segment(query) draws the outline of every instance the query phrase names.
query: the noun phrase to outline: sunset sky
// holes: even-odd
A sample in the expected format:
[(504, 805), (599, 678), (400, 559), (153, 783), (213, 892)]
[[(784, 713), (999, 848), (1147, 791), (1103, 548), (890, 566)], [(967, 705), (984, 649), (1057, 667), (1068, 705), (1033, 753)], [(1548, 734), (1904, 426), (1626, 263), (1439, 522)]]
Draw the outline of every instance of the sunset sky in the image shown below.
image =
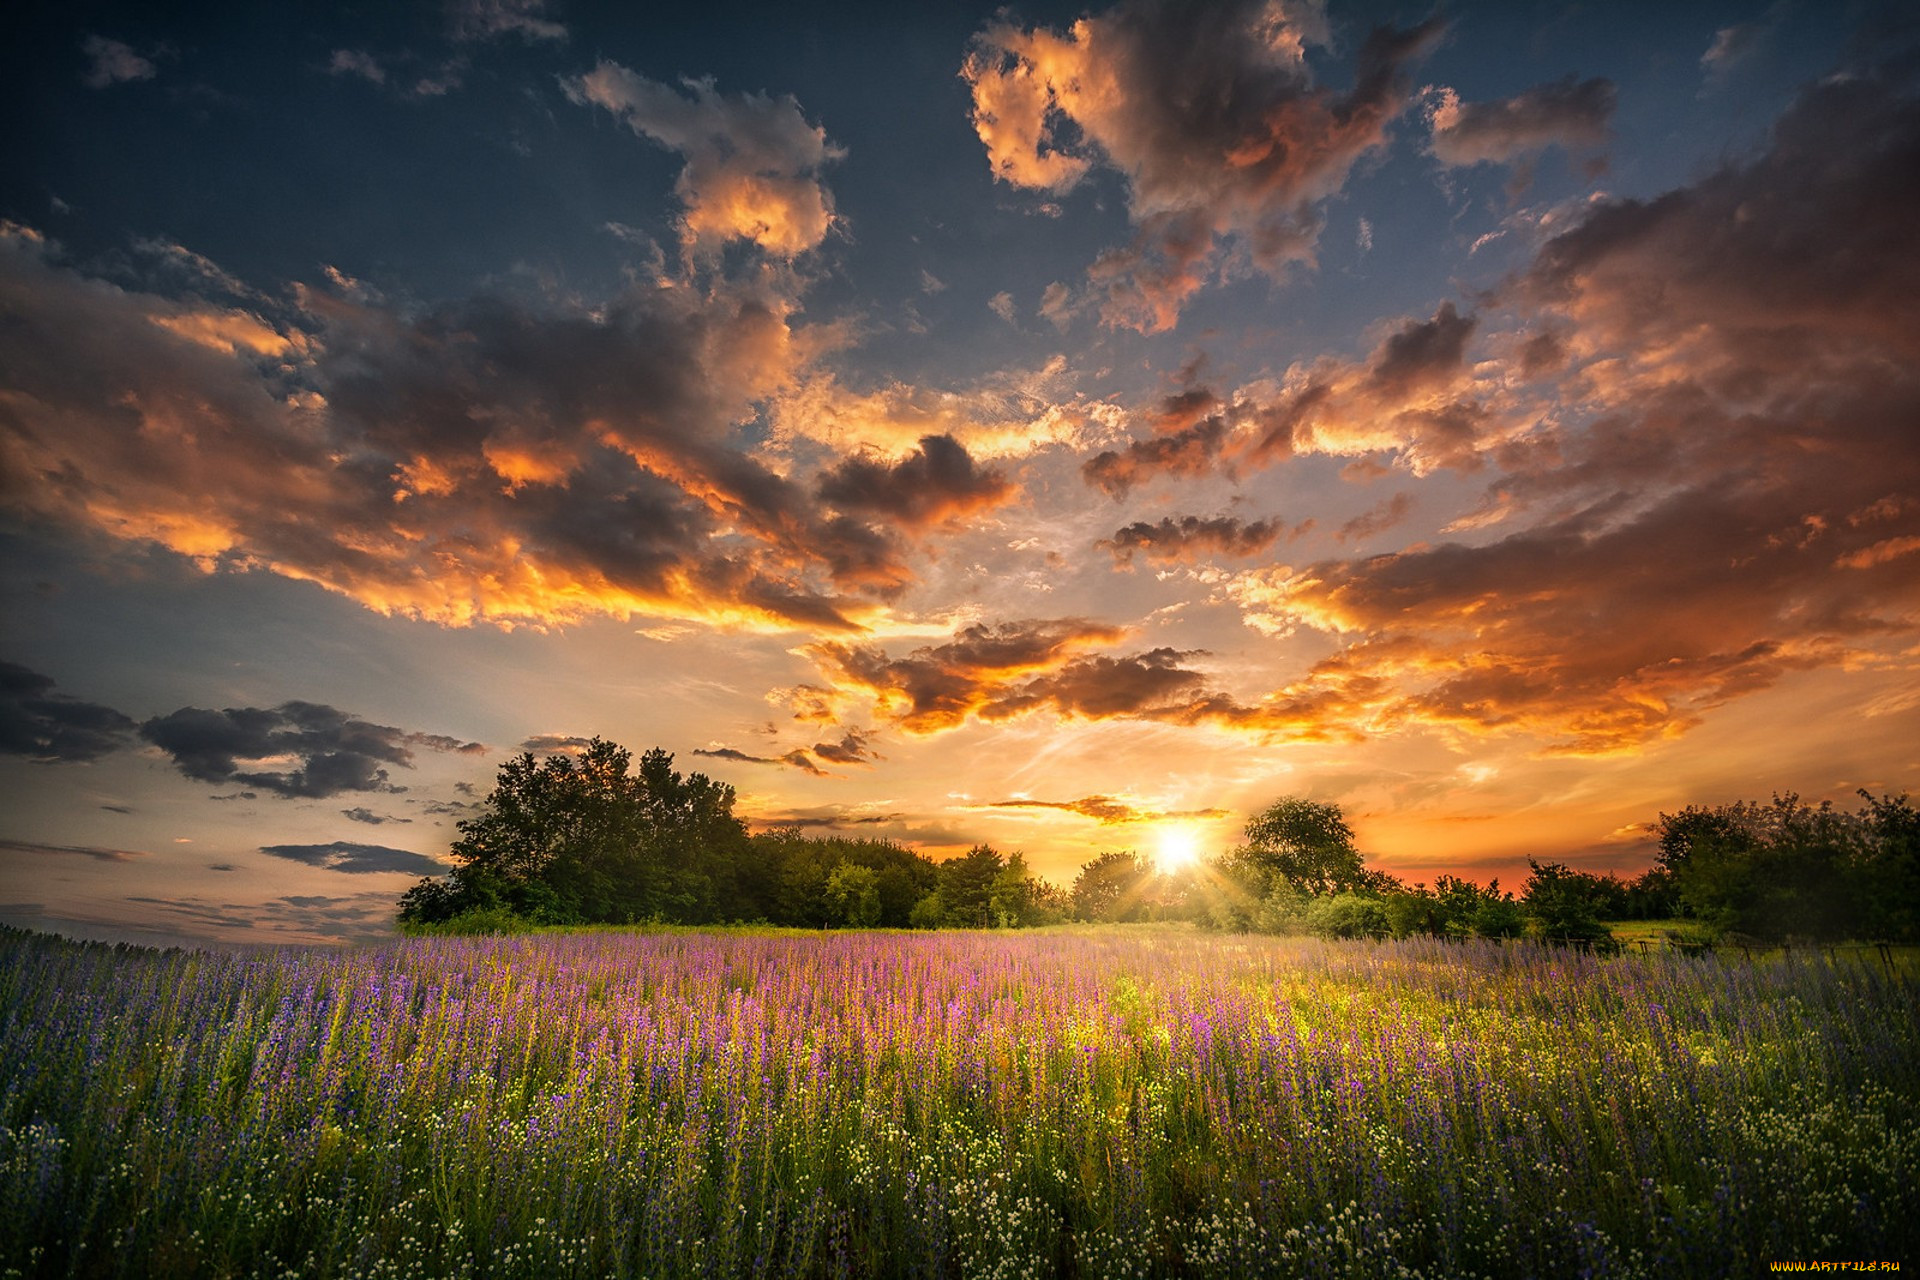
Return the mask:
[(696, 21), (626, 4), (475, 0), (430, 5), (28, 4), (0, 22), (0, 921), (95, 937), (324, 941), (378, 934), (510, 756), (600, 735), (732, 783), (749, 822), (901, 840), (939, 857), (987, 840), (1063, 884), (1097, 851), (1229, 847), (1250, 811), (1289, 793), (1341, 804), (1372, 861), (1416, 882), (1446, 871), (1517, 884), (1529, 855), (1633, 874), (1650, 861), (1644, 824), (1685, 804), (1920, 788), (1920, 46), (1898, 6), (1291, 3), (706, 7)]

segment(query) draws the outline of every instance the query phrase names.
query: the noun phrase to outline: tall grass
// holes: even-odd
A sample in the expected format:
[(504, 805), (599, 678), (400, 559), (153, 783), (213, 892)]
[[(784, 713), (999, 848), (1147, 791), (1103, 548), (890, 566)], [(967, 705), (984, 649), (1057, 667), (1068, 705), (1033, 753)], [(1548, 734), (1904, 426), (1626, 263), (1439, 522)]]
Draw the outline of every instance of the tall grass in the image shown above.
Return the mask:
[(11, 934), (0, 940), (0, 1272), (56, 1276), (1147, 1276), (1723, 1276), (1761, 1272), (1770, 1258), (1920, 1258), (1920, 1044), (1915, 981), (1867, 965), (1796, 956), (1751, 965), (1670, 955), (1601, 959), (1526, 945), (1314, 942), (1107, 929), (1030, 934), (618, 935), (411, 939), (371, 949), (238, 955), (120, 949)]

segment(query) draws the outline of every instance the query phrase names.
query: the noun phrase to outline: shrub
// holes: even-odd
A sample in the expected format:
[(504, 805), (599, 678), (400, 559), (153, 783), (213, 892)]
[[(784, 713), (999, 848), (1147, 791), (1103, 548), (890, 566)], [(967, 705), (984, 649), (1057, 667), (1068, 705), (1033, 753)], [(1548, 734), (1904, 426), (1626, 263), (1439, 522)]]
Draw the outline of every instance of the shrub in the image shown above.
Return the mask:
[(1328, 938), (1375, 938), (1387, 936), (1390, 931), (1389, 917), (1384, 903), (1380, 899), (1368, 898), (1348, 892), (1315, 899), (1307, 909), (1305, 917), (1309, 929), (1320, 936)]

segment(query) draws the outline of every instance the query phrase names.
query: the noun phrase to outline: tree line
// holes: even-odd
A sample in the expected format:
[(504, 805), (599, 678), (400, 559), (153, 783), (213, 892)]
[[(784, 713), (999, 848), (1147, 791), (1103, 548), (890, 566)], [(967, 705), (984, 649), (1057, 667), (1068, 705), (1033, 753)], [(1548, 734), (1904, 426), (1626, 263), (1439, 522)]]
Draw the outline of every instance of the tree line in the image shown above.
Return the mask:
[(791, 825), (754, 835), (734, 813), (735, 790), (698, 772), (683, 776), (663, 749), (648, 750), (635, 762), (627, 748), (596, 738), (577, 755), (520, 756), (505, 762), (478, 815), (458, 822), (449, 875), (421, 880), (400, 899), (402, 927), (462, 931), (537, 925), (760, 922), (803, 927), (1019, 927), (1062, 919), (1057, 889), (1032, 874), (1023, 857), (981, 845), (940, 863), (891, 841), (809, 836)]
[(753, 835), (734, 813), (735, 791), (697, 772), (683, 776), (663, 749), (641, 754), (597, 738), (577, 755), (519, 756), (505, 763), (477, 815), (460, 821), (449, 875), (421, 880), (400, 899), (400, 923), (412, 930), (486, 931), (538, 925), (757, 922), (814, 928), (1022, 927), (1066, 921), (1185, 920), (1220, 929), (1349, 937), (1532, 937), (1579, 944), (1609, 937), (1604, 921), (1690, 917), (1711, 933), (1760, 940), (1862, 938), (1913, 942), (1920, 931), (1920, 817), (1904, 797), (1873, 798), (1855, 813), (1784, 797), (1659, 815), (1657, 864), (1631, 880), (1533, 860), (1518, 893), (1449, 875), (1415, 886), (1366, 864), (1339, 806), (1300, 798), (1279, 799), (1248, 821), (1241, 844), (1190, 869), (1169, 875), (1131, 851), (1098, 854), (1063, 889), (1033, 874), (1023, 857), (983, 844), (940, 862), (891, 841), (813, 836), (789, 825)]

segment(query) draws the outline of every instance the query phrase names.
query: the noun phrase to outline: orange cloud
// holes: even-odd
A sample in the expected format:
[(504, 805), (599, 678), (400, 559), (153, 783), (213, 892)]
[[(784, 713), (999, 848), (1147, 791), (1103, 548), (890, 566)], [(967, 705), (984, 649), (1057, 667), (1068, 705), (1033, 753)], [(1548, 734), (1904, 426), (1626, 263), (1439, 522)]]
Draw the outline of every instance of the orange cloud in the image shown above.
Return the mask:
[[(1371, 731), (1423, 726), (1474, 734), (1525, 733), (1554, 753), (1613, 754), (1688, 731), (1710, 710), (1808, 668), (1864, 664), (1909, 644), (1920, 619), (1920, 584), (1910, 560), (1920, 543), (1920, 472), (1910, 433), (1920, 410), (1920, 253), (1910, 232), (1911, 159), (1920, 153), (1920, 100), (1877, 73), (1830, 80), (1808, 90), (1780, 122), (1768, 152), (1652, 201), (1601, 202), (1544, 247), (1491, 305), (1553, 340), (1549, 354), (1523, 340), (1475, 370), (1463, 359), (1471, 322), (1446, 310), (1392, 335), (1363, 366), (1332, 364), (1293, 380), (1255, 453), (1393, 443), (1420, 462), (1496, 468), (1482, 519), (1462, 518), (1453, 528), (1475, 536), (1495, 519), (1515, 529), (1506, 536), (1248, 571), (1220, 581), (1219, 593), (1262, 633), (1320, 630), (1343, 646), (1307, 676), (1349, 694), (1343, 712)], [(1395, 413), (1355, 414), (1424, 396), (1471, 407), (1458, 430), (1424, 435)], [(1545, 368), (1559, 381), (1530, 392), (1524, 384)]]
[(685, 156), (687, 163), (675, 186), (683, 205), (682, 239), (687, 250), (711, 255), (733, 240), (748, 240), (775, 256), (790, 259), (819, 246), (836, 223), (831, 196), (818, 176), (822, 166), (844, 154), (827, 140), (823, 130), (806, 122), (794, 98), (773, 99), (764, 94), (721, 95), (710, 79), (682, 81), (686, 94), (603, 59), (591, 73), (563, 83), (568, 96), (577, 103), (599, 105), (624, 121), (633, 131)]
[(1207, 675), (1182, 664), (1197, 653), (1164, 647), (1127, 655), (1087, 654), (1085, 649), (1116, 643), (1125, 634), (1117, 628), (1070, 618), (968, 626), (949, 642), (893, 657), (877, 646), (826, 641), (803, 649), (830, 681), (835, 706), (867, 701), (876, 713), (909, 733), (924, 735), (956, 729), (972, 720), (1002, 721), (1033, 714), (1092, 720), (1138, 720), (1190, 726), (1209, 725), (1248, 732), (1264, 739), (1350, 740), (1360, 736), (1356, 718), (1365, 713), (1380, 684), (1376, 677), (1326, 670), (1253, 705), (1208, 687)]
[[(781, 476), (729, 441), (735, 425), (791, 380), (808, 344), (790, 330), (792, 302), (758, 284), (632, 291), (593, 314), (478, 301), (407, 316), (378, 301), (301, 291), (303, 329), (123, 290), (68, 270), (41, 237), (0, 236), (0, 300), (27, 335), (0, 353), (0, 501), (12, 510), (163, 546), (213, 567), (261, 568), (348, 595), (373, 609), (448, 623), (548, 624), (642, 612), (730, 627), (854, 630), (912, 582), (911, 543), (927, 526), (1007, 499), (1007, 482), (941, 444), (902, 463), (918, 485), (912, 508), (862, 489), (859, 465), (816, 479)], [(822, 505), (820, 487), (858, 517)]]
[(896, 461), (914, 451), (926, 436), (949, 436), (979, 459), (1019, 458), (1051, 446), (1078, 448), (1116, 433), (1125, 414), (1117, 405), (1071, 394), (1064, 357), (1056, 356), (1039, 368), (1004, 373), (977, 387), (953, 390), (891, 382), (865, 392), (847, 388), (829, 375), (814, 375), (774, 397), (768, 409), (776, 440), (788, 450), (805, 440), (842, 453), (865, 451)]
[(1128, 801), (1105, 795), (1090, 795), (1075, 800), (1062, 802), (1025, 799), (1013, 799), (993, 802), (985, 807), (992, 809), (1041, 809), (1067, 812), (1092, 819), (1103, 825), (1127, 825), (1172, 820), (1201, 818), (1210, 819), (1229, 817), (1228, 811), (1215, 808), (1188, 810), (1164, 810), (1142, 807)]
[(1105, 254), (1089, 276), (1106, 323), (1151, 332), (1172, 327), (1184, 302), (1223, 267), (1223, 240), (1259, 270), (1276, 277), (1289, 263), (1310, 261), (1321, 225), (1320, 203), (1340, 189), (1355, 162), (1384, 141), (1386, 124), (1409, 102), (1403, 69), (1437, 41), (1443, 26), (1434, 20), (1407, 31), (1377, 29), (1360, 49), (1354, 90), (1338, 95), (1314, 83), (1304, 55), (1307, 45), (1327, 43), (1324, 17), (1317, 8), (1241, 1), (1198, 11), (1131, 0), (1058, 32), (994, 23), (980, 34), (961, 72), (973, 94), (975, 126), (995, 177), (1013, 185), (1057, 194), (1075, 186), (1097, 162), (1124, 175), (1136, 234), (1131, 243)]

